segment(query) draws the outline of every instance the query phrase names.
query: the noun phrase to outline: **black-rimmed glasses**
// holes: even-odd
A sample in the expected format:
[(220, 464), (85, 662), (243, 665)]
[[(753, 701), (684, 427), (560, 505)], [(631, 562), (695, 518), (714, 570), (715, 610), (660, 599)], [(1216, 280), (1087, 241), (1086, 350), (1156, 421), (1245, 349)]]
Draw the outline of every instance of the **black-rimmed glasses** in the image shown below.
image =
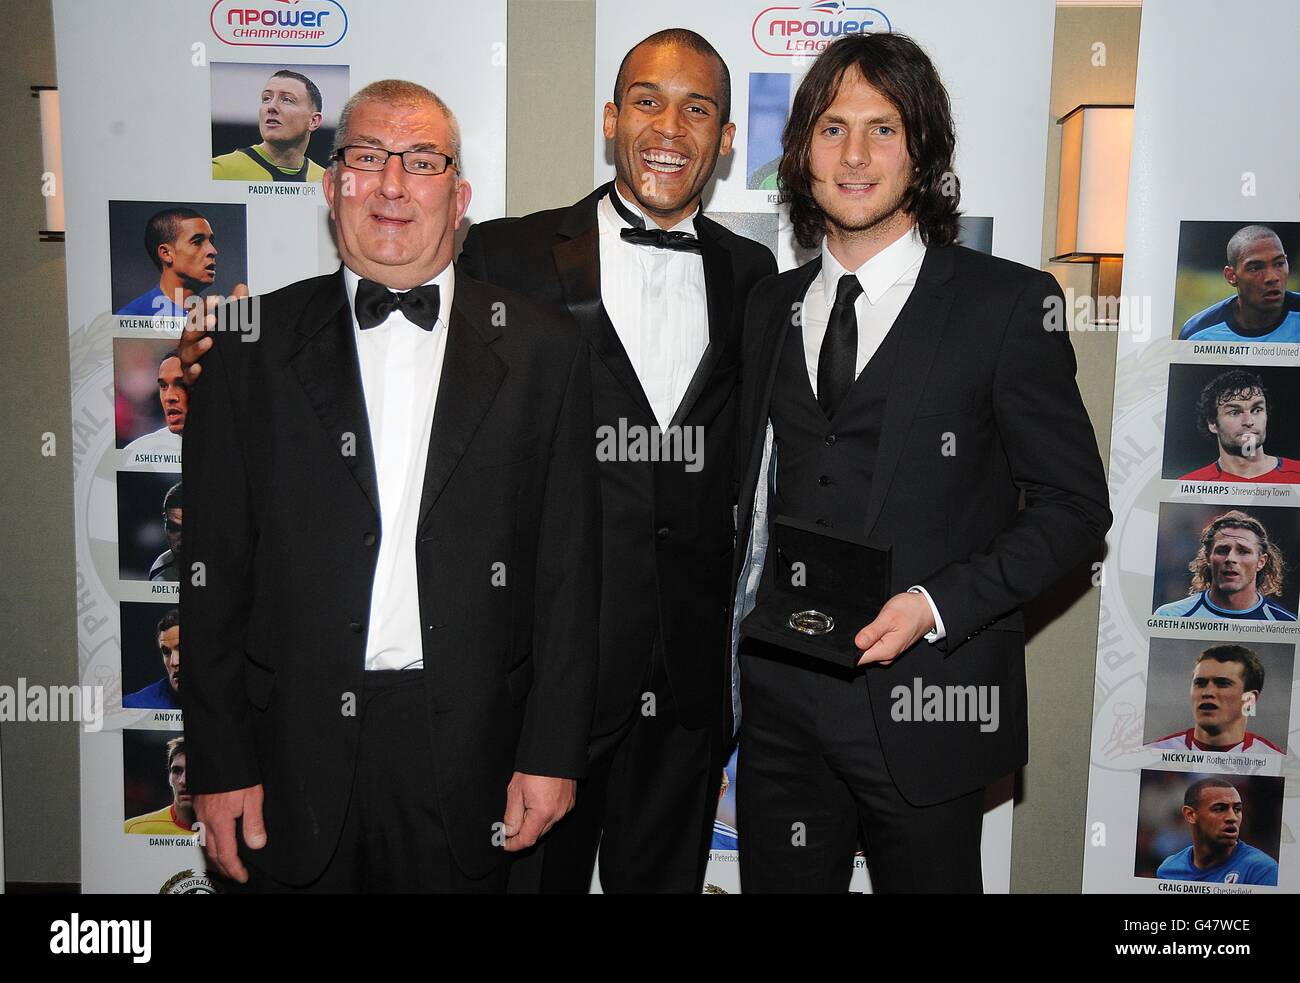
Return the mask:
[(389, 158), (393, 156), (400, 158), (404, 171), (409, 174), (435, 176), (441, 174), (455, 164), (454, 158), (438, 151), (412, 150), (396, 152), (377, 147), (364, 145), (350, 145), (339, 148), (333, 155), (333, 159), (340, 161), (347, 167), (358, 170), (376, 172), (384, 170)]

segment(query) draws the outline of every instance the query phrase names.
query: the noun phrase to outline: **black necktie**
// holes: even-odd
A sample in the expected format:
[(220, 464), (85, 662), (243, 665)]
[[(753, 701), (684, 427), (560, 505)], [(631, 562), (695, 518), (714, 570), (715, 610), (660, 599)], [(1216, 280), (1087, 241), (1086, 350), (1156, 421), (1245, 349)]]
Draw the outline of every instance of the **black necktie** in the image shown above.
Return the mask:
[(622, 219), (633, 227), (624, 229), (620, 233), (622, 240), (638, 245), (647, 245), (675, 251), (700, 252), (701, 248), (697, 237), (681, 231), (668, 231), (657, 227), (648, 229), (643, 218), (632, 211), (621, 201), (615, 189), (611, 187), (609, 197), (611, 203)]
[(857, 327), (854, 303), (863, 290), (855, 274), (845, 274), (839, 280), (835, 301), (830, 314), (818, 361), (818, 401), (828, 419), (832, 417), (854, 383), (857, 352)]
[(440, 302), (439, 287), (435, 284), (424, 285), (397, 294), (377, 282), (360, 278), (357, 288), (354, 306), (358, 323), (362, 331), (382, 324), (396, 308), (410, 321), (427, 331), (432, 331), (437, 322)]

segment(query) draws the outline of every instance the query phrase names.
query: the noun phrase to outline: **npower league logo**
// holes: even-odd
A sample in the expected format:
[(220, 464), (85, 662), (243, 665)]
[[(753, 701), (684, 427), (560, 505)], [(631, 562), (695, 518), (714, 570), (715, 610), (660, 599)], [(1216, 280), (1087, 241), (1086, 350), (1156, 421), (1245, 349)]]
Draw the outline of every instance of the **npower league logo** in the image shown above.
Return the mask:
[(340, 42), (347, 32), (348, 18), (343, 6), (335, 0), (218, 0), (211, 9), (210, 22), (215, 36), (226, 44), (244, 46), (330, 47)]
[(775, 56), (815, 55), (841, 35), (892, 31), (888, 17), (879, 8), (851, 5), (841, 0), (826, 0), (804, 6), (772, 6), (761, 11), (755, 18), (752, 29), (753, 42), (764, 53)]

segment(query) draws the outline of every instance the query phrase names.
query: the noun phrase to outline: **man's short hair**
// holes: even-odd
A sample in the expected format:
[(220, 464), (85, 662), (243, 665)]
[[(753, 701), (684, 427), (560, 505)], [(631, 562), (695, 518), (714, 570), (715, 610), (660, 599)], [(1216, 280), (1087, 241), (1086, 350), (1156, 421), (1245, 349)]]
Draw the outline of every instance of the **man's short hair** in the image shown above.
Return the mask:
[(146, 223), (144, 234), (144, 245), (147, 253), (157, 269), (162, 272), (162, 261), (158, 254), (159, 245), (174, 243), (181, 233), (180, 227), (182, 222), (191, 219), (201, 219), (205, 217), (195, 210), (187, 207), (174, 207), (157, 212)]
[(170, 771), (174, 758), (179, 754), (185, 753), (185, 740), (184, 736), (179, 736), (168, 741), (166, 745), (167, 755), (167, 767)]
[(180, 619), (179, 608), (170, 608), (157, 623), (156, 636), (160, 636), (166, 631), (174, 627), (178, 627), (180, 623)]
[(789, 207), (796, 239), (804, 248), (813, 249), (823, 240), (826, 216), (811, 192), (810, 149), (817, 121), (834, 100), (845, 75), (854, 68), (899, 111), (914, 172), (902, 201), (902, 209), (913, 217), (921, 240), (929, 247), (952, 245), (960, 233), (960, 185), (953, 168), (956, 138), (948, 93), (930, 58), (918, 44), (906, 35), (895, 33), (848, 34), (834, 41), (820, 54), (798, 88), (782, 136), (783, 152), (778, 168), (778, 186)]
[(182, 503), (182, 482), (178, 482), (169, 488), (165, 495), (163, 505), (164, 512), (174, 509), (178, 509), (183, 508)]
[(1237, 789), (1234, 784), (1224, 779), (1218, 778), (1205, 778), (1193, 783), (1186, 789), (1184, 797), (1184, 806), (1194, 809), (1198, 809), (1201, 793), (1208, 788), (1220, 788)]
[(370, 83), (349, 97), (341, 112), (331, 151), (331, 156), (351, 141), (350, 126), (352, 113), (361, 102), (371, 101), (401, 107), (416, 107), (433, 106), (442, 113), (448, 125), (451, 143), (450, 152), (459, 175), (465, 175), (461, 158), (461, 135), (458, 121), (448, 105), (431, 90), (417, 83), (406, 80), (386, 79)]
[(1232, 369), (1219, 374), (1202, 388), (1196, 407), (1196, 429), (1201, 435), (1215, 439), (1215, 434), (1209, 430), (1209, 424), (1217, 424), (1217, 409), (1228, 401), (1239, 399), (1250, 399), (1253, 393), (1259, 392), (1267, 402), (1268, 394), (1261, 378), (1256, 373), (1241, 369)]
[(612, 102), (621, 110), (623, 97), (630, 82), (626, 77), (627, 64), (635, 51), (644, 46), (679, 46), (701, 55), (715, 59), (719, 66), (722, 85), (719, 96), (721, 121), (723, 125), (730, 121), (731, 99), (731, 78), (728, 66), (717, 50), (701, 35), (691, 30), (682, 28), (673, 28), (660, 31), (645, 38), (628, 51), (622, 59), (616, 77)]
[(1265, 670), (1262, 662), (1254, 651), (1244, 645), (1236, 644), (1224, 644), (1210, 647), (1199, 654), (1196, 661), (1197, 665), (1206, 660), (1212, 660), (1223, 663), (1237, 663), (1243, 667), (1243, 690), (1262, 692), (1265, 676)]
[(1248, 225), (1235, 232), (1228, 242), (1226, 249), (1227, 264), (1235, 270), (1243, 254), (1248, 247), (1259, 241), (1269, 239), (1276, 239), (1280, 242), (1280, 238), (1275, 231), (1265, 225)]
[(1285, 561), (1279, 546), (1271, 540), (1264, 525), (1252, 516), (1240, 510), (1231, 510), (1213, 519), (1203, 528), (1197, 554), (1187, 566), (1193, 575), (1192, 584), (1193, 592), (1208, 590), (1213, 586), (1213, 581), (1210, 556), (1215, 536), (1225, 528), (1240, 529), (1254, 533), (1260, 543), (1261, 551), (1267, 558), (1267, 562), (1257, 574), (1255, 586), (1259, 593), (1265, 596), (1276, 596), (1282, 593)]
[(316, 112), (321, 112), (323, 105), (321, 92), (315, 83), (308, 77), (298, 72), (286, 69), (282, 69), (273, 73), (269, 78), (288, 78), (296, 80), (303, 84), (307, 92), (310, 101)]

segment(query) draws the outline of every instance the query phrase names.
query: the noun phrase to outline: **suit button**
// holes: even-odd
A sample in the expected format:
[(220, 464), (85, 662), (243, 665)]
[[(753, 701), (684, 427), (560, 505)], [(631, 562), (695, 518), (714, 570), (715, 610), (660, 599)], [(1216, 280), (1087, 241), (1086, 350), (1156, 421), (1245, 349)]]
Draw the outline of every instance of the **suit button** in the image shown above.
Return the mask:
[(836, 443), (837, 439), (836, 434), (832, 433), (825, 436), (825, 442), (828, 446), (832, 446)]
[(818, 478), (818, 484), (823, 487), (826, 487), (833, 484), (833, 480), (829, 476), (823, 475)]
[(669, 538), (670, 532), (668, 527), (661, 527), (656, 534), (658, 539), (665, 540)]
[(830, 521), (825, 518), (816, 518), (816, 525), (824, 527), (830, 527), (831, 525)]
[(355, 633), (361, 633), (363, 629), (362, 623), (355, 621), (351, 621), (349, 625), (350, 630)]
[(377, 541), (377, 537), (375, 533), (371, 532), (368, 532), (363, 535), (363, 544), (366, 546), (374, 546)]

